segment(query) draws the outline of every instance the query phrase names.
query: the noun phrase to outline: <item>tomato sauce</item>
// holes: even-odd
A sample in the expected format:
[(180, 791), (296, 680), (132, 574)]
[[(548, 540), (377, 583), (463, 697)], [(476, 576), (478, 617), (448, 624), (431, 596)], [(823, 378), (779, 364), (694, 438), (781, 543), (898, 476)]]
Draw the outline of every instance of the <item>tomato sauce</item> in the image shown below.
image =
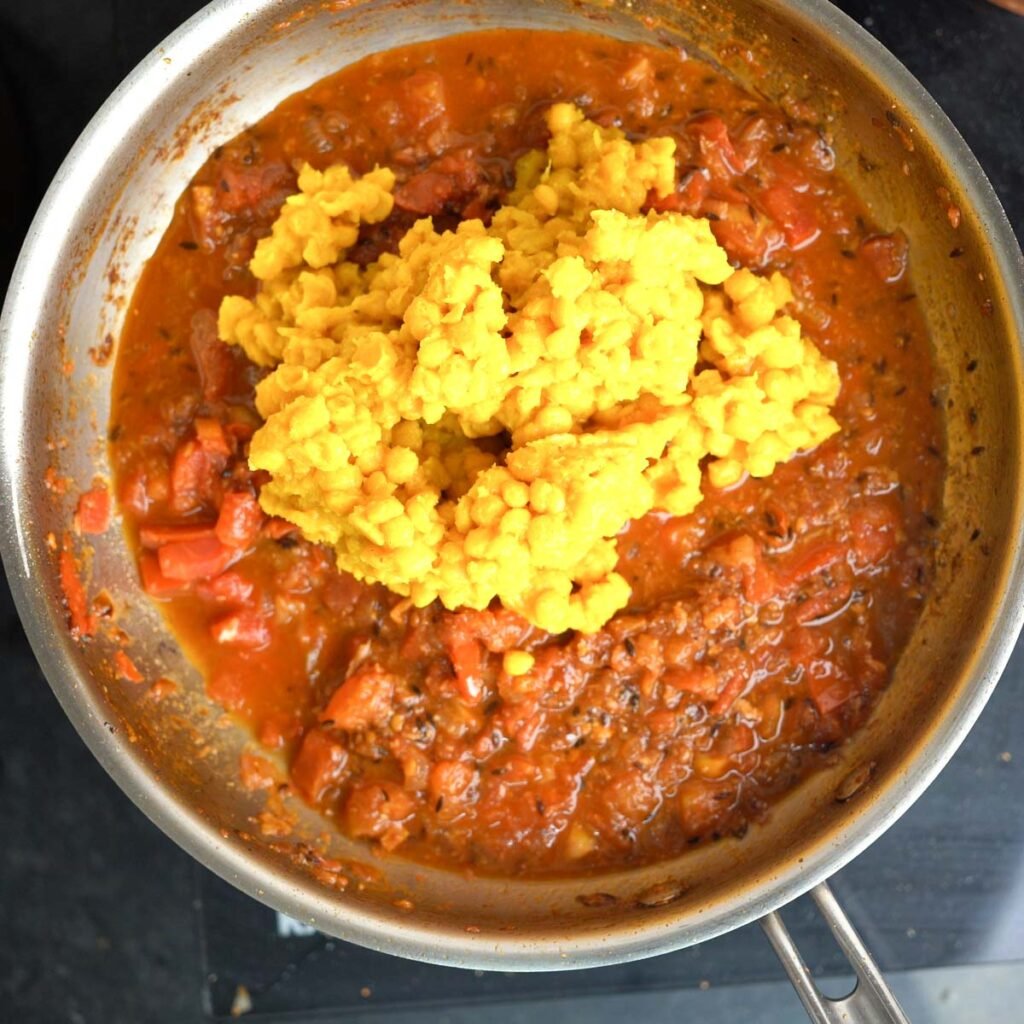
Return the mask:
[[(173, 221), (138, 284), (118, 353), (110, 434), (117, 498), (138, 551), (141, 580), (207, 679), (208, 694), (249, 723), (260, 741), (288, 758), (292, 787), (349, 833), (416, 859), (497, 874), (566, 874), (654, 861), (703, 841), (741, 833), (863, 723), (892, 671), (928, 590), (943, 468), (943, 431), (927, 336), (908, 276), (906, 239), (878, 228), (835, 167), (826, 136), (680, 53), (580, 34), (501, 31), (412, 46), (369, 58), (295, 96), (212, 156), (177, 204)], [(841, 368), (840, 435), (763, 479), (715, 492), (688, 518), (648, 517), (622, 529), (619, 568), (633, 586), (632, 604), (595, 635), (547, 636), (498, 606), (486, 611), (407, 610), (395, 596), (336, 571), (331, 553), (305, 541), (287, 522), (266, 519), (255, 499), (264, 480), (247, 468), (247, 442), (259, 424), (252, 393), (261, 371), (216, 339), (215, 312), (223, 295), (256, 291), (245, 264), (294, 185), (297, 163), (348, 163), (358, 173), (386, 163), (399, 173), (396, 215), (362, 234), (352, 258), (370, 262), (423, 214), (445, 227), (495, 209), (510, 184), (514, 158), (544, 143), (543, 111), (563, 98), (635, 137), (669, 134), (678, 140), (679, 189), (659, 206), (707, 217), (734, 264), (785, 273), (794, 284), (796, 314), (810, 339)], [(501, 670), (506, 650), (530, 650), (535, 670), (517, 678)]]

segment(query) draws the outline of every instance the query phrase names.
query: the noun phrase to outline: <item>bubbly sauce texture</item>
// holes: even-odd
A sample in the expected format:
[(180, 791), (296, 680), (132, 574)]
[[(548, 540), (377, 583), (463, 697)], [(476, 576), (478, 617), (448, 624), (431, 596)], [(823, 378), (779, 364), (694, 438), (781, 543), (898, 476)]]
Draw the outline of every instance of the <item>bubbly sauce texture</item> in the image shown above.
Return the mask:
[[(138, 283), (118, 352), (109, 432), (117, 499), (137, 548), (142, 582), (207, 680), (208, 694), (250, 724), (259, 742), (284, 753), (294, 791), (335, 819), (342, 830), (418, 860), (494, 874), (563, 875), (662, 860), (693, 844), (743, 832), (861, 725), (887, 682), (928, 592), (943, 473), (943, 431), (927, 335), (908, 275), (906, 241), (878, 224), (834, 169), (834, 155), (820, 131), (678, 52), (585, 35), (505, 30), (450, 38), (373, 56), (299, 93), (212, 156), (177, 203), (173, 221)], [(396, 170), (396, 212), (382, 224), (364, 226), (349, 259), (371, 263), (424, 215), (441, 231), (468, 217), (489, 217), (511, 188), (515, 158), (546, 145), (545, 112), (557, 101), (572, 101), (598, 123), (619, 125), (632, 140), (667, 135), (676, 139), (679, 189), (651, 206), (706, 217), (734, 265), (787, 275), (803, 332), (839, 368), (838, 435), (762, 478), (719, 491), (703, 480), (704, 500), (690, 516), (652, 514), (626, 525), (618, 539), (619, 570), (633, 588), (629, 605), (596, 633), (549, 635), (496, 605), (485, 611), (409, 610), (395, 595), (336, 571), (332, 553), (262, 512), (255, 499), (268, 477), (247, 467), (248, 442), (260, 423), (252, 392), (265, 371), (216, 338), (216, 312), (224, 295), (257, 292), (247, 262), (296, 185), (297, 166), (347, 164), (359, 175), (383, 164)]]

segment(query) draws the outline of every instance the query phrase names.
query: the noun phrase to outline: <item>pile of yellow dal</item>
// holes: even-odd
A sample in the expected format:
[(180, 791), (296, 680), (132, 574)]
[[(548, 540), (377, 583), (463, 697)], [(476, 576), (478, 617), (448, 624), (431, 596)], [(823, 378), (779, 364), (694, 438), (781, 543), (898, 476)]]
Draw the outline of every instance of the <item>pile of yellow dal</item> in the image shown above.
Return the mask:
[(362, 224), (380, 223), (391, 214), (394, 174), (383, 167), (356, 180), (345, 166), (301, 170), (298, 187), (250, 262), (260, 286), (255, 301), (229, 295), (220, 307), (219, 336), (273, 371), (257, 386), (257, 408), (266, 421), (251, 440), (250, 465), (271, 475), (259, 498), (265, 511), (295, 523), (307, 538), (334, 546), (339, 568), (385, 585), (421, 607), (439, 597), (447, 608), (485, 608), (495, 597), (542, 629), (595, 631), (629, 601), (630, 588), (616, 570), (616, 536), (627, 520), (657, 509), (681, 516), (700, 504), (702, 459), (710, 486), (729, 487), (748, 473), (761, 478), (796, 452), (815, 447), (839, 428), (828, 410), (838, 396), (839, 374), (782, 311), (793, 298), (786, 279), (733, 270), (705, 220), (672, 213), (640, 213), (651, 191), (663, 198), (675, 189), (674, 141), (664, 137), (632, 145), (619, 130), (600, 128), (570, 104), (557, 104), (548, 112), (549, 150), (527, 154), (517, 165), (516, 189), (488, 226), (472, 219), (441, 235), (426, 218), (408, 231), (395, 254), (362, 269), (344, 259)]

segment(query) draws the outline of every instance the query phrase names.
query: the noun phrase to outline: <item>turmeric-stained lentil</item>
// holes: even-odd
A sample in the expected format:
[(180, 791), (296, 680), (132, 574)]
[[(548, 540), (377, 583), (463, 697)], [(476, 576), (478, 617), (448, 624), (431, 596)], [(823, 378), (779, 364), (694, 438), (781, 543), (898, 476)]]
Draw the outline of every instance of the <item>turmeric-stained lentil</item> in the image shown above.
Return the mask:
[[(486, 227), (478, 218), (439, 234), (429, 218), (415, 223), (392, 253), (363, 269), (341, 257), (357, 240), (359, 223), (379, 223), (391, 213), (394, 175), (381, 167), (356, 180), (343, 165), (299, 174), (299, 192), (286, 201), (270, 236), (259, 241), (250, 269), (261, 284), (255, 300), (229, 295), (220, 306), (219, 335), (258, 363), (277, 367), (257, 388), (257, 408), (267, 421), (252, 439), (249, 465), (272, 476), (259, 495), (264, 511), (295, 523), (308, 538), (334, 546), (339, 568), (385, 585), (422, 607), (439, 597), (448, 608), (486, 608), (494, 598), (548, 632), (595, 631), (629, 601), (630, 587), (616, 569), (615, 537), (626, 521), (656, 510), (686, 515), (702, 501), (700, 463), (709, 455), (708, 480), (716, 488), (767, 475), (796, 452), (815, 447), (839, 428), (829, 411), (840, 390), (838, 373), (783, 311), (793, 298), (786, 278), (733, 270), (705, 219), (645, 209), (650, 196), (663, 198), (675, 190), (675, 141), (666, 137), (631, 144), (619, 129), (599, 127), (569, 103), (550, 107), (548, 151), (531, 151), (518, 161), (515, 190)], [(476, 441), (503, 434), (513, 442), (502, 457)]]

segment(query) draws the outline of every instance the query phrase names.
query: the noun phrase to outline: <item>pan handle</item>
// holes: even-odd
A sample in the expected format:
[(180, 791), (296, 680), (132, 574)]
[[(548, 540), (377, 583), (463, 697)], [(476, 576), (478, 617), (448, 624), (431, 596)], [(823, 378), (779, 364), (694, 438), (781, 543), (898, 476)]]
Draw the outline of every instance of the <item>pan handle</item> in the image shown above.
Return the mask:
[(909, 1020), (886, 983), (877, 965), (826, 883), (822, 882), (811, 890), (810, 894), (848, 961), (857, 979), (853, 993), (841, 999), (833, 999), (824, 995), (817, 986), (788, 930), (777, 912), (771, 912), (761, 919), (761, 925), (807, 1012), (814, 1024), (910, 1024)]

